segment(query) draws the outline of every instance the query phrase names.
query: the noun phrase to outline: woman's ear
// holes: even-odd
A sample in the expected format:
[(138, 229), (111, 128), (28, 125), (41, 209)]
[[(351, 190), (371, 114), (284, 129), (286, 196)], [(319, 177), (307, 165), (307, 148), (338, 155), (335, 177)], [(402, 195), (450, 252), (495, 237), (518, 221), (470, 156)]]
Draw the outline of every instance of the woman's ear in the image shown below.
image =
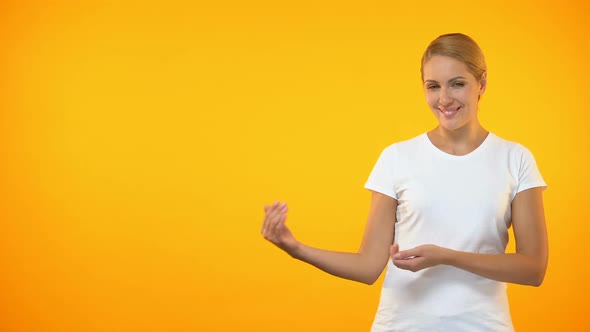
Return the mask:
[(483, 72), (483, 73), (480, 80), (480, 87), (479, 96), (481, 97), (484, 93), (486, 89), (487, 85), (487, 72)]

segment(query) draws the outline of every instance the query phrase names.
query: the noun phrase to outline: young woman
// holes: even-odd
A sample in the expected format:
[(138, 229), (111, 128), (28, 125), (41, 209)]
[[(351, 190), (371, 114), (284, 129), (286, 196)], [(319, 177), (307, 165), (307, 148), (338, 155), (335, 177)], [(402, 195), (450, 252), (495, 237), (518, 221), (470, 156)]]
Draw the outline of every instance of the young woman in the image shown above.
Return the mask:
[[(372, 328), (372, 332), (399, 331), (469, 331), (513, 331), (506, 293), (506, 282), (536, 286), (541, 285), (547, 268), (548, 248), (542, 194), (546, 186), (531, 153), (522, 145), (505, 140), (484, 129), (478, 119), (478, 102), (487, 87), (484, 55), (474, 40), (464, 34), (447, 34), (437, 37), (427, 48), (422, 59), (422, 81), (427, 102), (438, 122), (437, 127), (414, 138), (386, 147), (377, 161), (365, 185), (372, 192), (371, 205), (365, 232), (360, 249), (355, 253), (334, 252), (314, 248), (298, 242), (286, 226), (287, 204), (278, 202), (266, 207), (262, 231), (264, 237), (292, 256), (336, 276), (369, 284), (374, 284), (387, 264), (380, 302)], [(508, 227), (514, 226), (516, 253), (505, 253), (508, 237)]]

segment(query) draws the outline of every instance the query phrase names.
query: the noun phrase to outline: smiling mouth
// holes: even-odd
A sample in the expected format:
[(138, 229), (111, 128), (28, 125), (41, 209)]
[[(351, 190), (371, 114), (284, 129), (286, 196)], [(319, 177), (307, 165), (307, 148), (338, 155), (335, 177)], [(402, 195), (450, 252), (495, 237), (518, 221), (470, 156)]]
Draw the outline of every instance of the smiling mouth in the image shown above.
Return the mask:
[(451, 116), (455, 114), (459, 111), (461, 107), (459, 107), (453, 110), (444, 110), (444, 111), (439, 109), (440, 112), (447, 116)]

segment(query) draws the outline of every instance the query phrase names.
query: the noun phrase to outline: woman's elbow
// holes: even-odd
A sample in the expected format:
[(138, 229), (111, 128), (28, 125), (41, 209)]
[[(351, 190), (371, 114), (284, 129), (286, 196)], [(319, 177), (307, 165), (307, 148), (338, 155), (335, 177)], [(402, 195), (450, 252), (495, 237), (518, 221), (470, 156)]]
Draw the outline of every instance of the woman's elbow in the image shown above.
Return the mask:
[(380, 274), (375, 274), (377, 275), (372, 275), (363, 282), (368, 285), (370, 285), (369, 286), (374, 284), (379, 278)]
[(532, 286), (537, 287), (541, 286), (544, 280), (545, 276), (546, 269), (545, 268), (540, 271), (537, 272), (536, 277)]
[(358, 280), (361, 282), (368, 285), (373, 285), (378, 280), (381, 275), (383, 271), (383, 268), (376, 270), (368, 272), (364, 274), (361, 280)]
[(542, 264), (542, 265), (536, 268), (531, 275), (531, 276), (528, 283), (527, 281), (527, 284), (534, 287), (538, 287), (541, 286), (544, 280), (546, 272), (546, 268), (547, 268), (546, 264)]
[(374, 277), (370, 276), (372, 277), (367, 277), (360, 280), (358, 281), (360, 282), (370, 286), (374, 284), (378, 279), (378, 275), (377, 277)]

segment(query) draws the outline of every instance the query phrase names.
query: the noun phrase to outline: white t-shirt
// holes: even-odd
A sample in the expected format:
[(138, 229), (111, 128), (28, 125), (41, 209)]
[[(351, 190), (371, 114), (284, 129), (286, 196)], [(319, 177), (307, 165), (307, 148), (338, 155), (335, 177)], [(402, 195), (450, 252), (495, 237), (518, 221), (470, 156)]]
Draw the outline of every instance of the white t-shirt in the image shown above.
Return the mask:
[[(466, 155), (458, 156), (448, 154), (434, 146), (426, 134), (389, 146), (382, 152), (365, 185), (367, 189), (379, 192), (394, 198), (398, 201), (395, 240), (403, 250), (426, 244), (433, 244), (457, 250), (478, 253), (504, 253), (508, 240), (508, 229), (511, 224), (511, 203), (517, 193), (530, 188), (546, 186), (531, 153), (522, 145), (504, 140), (490, 133), (477, 149)], [(415, 272), (399, 269), (390, 260), (383, 285), (380, 302), (372, 328), (372, 332), (415, 331), (484, 332), (504, 332), (513, 331), (505, 283), (491, 280), (451, 266), (441, 265)]]

